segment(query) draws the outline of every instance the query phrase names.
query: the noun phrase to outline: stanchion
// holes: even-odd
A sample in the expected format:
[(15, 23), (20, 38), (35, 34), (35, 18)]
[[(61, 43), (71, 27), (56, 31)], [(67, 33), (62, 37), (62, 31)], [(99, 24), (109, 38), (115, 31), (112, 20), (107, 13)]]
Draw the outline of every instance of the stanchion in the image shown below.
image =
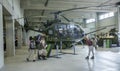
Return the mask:
[(58, 58), (62, 58), (58, 56), (60, 55), (58, 54), (59, 52), (58, 53), (59, 49), (59, 47), (56, 43), (56, 56), (54, 57)]
[(76, 53), (75, 48), (75, 44), (73, 44), (73, 54), (76, 55), (76, 54), (75, 51)]
[(62, 53), (62, 41), (60, 41), (60, 53)]

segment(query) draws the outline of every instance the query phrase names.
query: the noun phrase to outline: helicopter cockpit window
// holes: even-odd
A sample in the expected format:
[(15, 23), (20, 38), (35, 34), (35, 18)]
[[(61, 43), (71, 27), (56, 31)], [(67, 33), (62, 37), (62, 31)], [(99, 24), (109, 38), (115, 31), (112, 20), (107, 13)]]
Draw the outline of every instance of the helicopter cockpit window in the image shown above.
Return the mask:
[(63, 34), (61, 33), (63, 33), (63, 29), (61, 28), (59, 28), (59, 33)]
[(52, 28), (53, 30), (50, 29), (48, 32), (51, 36), (52, 35), (56, 34), (59, 39), (67, 39), (72, 40), (80, 38), (83, 30), (77, 25), (69, 23), (68, 24), (62, 23), (58, 23), (54, 25), (54, 28)]
[(70, 28), (72, 28), (73, 30), (74, 26), (73, 24), (72, 24), (70, 24)]

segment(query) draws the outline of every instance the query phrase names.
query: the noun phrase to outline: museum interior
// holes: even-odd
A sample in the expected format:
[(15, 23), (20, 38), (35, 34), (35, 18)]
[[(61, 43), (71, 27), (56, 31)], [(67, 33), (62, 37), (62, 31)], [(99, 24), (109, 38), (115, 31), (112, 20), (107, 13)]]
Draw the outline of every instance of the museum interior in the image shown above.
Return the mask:
[(0, 0), (0, 55), (0, 71), (120, 71), (120, 0)]

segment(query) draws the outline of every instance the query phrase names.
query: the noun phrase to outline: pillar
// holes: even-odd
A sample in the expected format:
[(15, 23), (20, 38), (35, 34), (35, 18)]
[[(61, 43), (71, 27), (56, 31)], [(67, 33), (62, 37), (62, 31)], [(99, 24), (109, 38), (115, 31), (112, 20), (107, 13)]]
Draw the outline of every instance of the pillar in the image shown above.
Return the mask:
[[(118, 27), (117, 26), (118, 29), (118, 37), (119, 47), (120, 45), (120, 7), (118, 7), (117, 10), (117, 15), (118, 21), (117, 19)], [(120, 47), (119, 49), (119, 54), (120, 52)]]
[(15, 54), (15, 30), (14, 27), (15, 29), (14, 20), (11, 19), (13, 18), (9, 17), (10, 18), (6, 20), (6, 50), (7, 56), (14, 56)]
[(3, 9), (1, 3), (0, 5), (0, 69), (3, 67), (4, 63), (4, 57), (3, 44)]
[(120, 7), (118, 7), (118, 31), (120, 35)]
[[(119, 45), (120, 47), (120, 5), (117, 9), (117, 15), (118, 21), (117, 19), (118, 23), (118, 39)], [(120, 55), (120, 48), (119, 48), (119, 52), (118, 52)]]
[(20, 25), (17, 30), (17, 36), (18, 44), (18, 48), (21, 48), (22, 46), (22, 27)]
[(27, 43), (27, 33), (25, 29), (23, 27), (23, 45), (25, 45), (26, 47)]
[[(95, 30), (98, 30), (100, 26), (99, 21), (99, 13), (96, 13), (95, 18)], [(96, 34), (99, 34), (99, 31), (97, 31)]]
[(119, 26), (118, 28), (118, 12), (116, 12), (114, 13), (115, 17), (115, 27), (118, 31)]
[(84, 17), (83, 22), (83, 28), (86, 28), (86, 19)]

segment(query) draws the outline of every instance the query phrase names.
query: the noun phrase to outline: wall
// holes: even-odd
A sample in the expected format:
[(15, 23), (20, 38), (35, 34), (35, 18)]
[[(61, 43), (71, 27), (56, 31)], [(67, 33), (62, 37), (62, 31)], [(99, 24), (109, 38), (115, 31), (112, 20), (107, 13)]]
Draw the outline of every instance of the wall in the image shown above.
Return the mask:
[(4, 58), (3, 45), (3, 18), (2, 13), (3, 15), (2, 6), (0, 3), (0, 70), (2, 66), (3, 68), (4, 62)]
[[(116, 27), (117, 23), (116, 20), (117, 22), (116, 18), (116, 14), (115, 16), (101, 20), (99, 22), (99, 26), (97, 27), (102, 28), (109, 25), (114, 25), (116, 26), (112, 26), (98, 32), (102, 32), (106, 33), (107, 32), (112, 28)], [(90, 31), (96, 30), (95, 27), (95, 22), (91, 23), (87, 23), (86, 25), (88, 29), (89, 28)]]
[[(15, 19), (23, 17), (23, 13), (24, 13), (23, 9), (20, 8), (20, 0), (13, 0), (14, 11), (14, 15)], [(18, 19), (17, 21), (22, 25), (24, 25), (24, 19)]]
[(35, 36), (41, 33), (38, 32), (32, 31), (31, 31), (29, 31), (29, 36)]
[(86, 27), (88, 28), (89, 32), (96, 30), (95, 29), (95, 22), (91, 22), (93, 23), (86, 23)]
[[(115, 16), (113, 17), (108, 18), (101, 20), (100, 21), (100, 27), (104, 27), (105, 26), (117, 24), (115, 21)], [(115, 27), (116, 26), (113, 26), (109, 27), (101, 31), (102, 32), (108, 32), (110, 29)]]
[[(14, 16), (14, 18), (18, 18), (23, 17), (23, 11), (20, 7), (20, 0), (0, 0), (0, 69), (1, 69), (1, 68), (4, 64), (4, 57), (3, 44), (3, 20), (1, 15), (2, 9), (1, 11), (2, 8), (1, 7), (4, 6), (4, 8), (12, 15), (10, 16)], [(18, 21), (20, 25), (24, 25), (24, 23), (23, 19), (21, 20), (16, 20)], [(2, 5), (3, 6), (1, 6), (1, 5)], [(13, 6), (15, 7), (12, 7)]]
[(0, 0), (0, 2), (6, 9), (15, 19), (17, 19), (18, 22), (20, 25), (24, 25), (24, 19), (19, 19), (16, 18), (20, 18), (23, 17), (23, 12), (24, 14), (23, 9), (20, 8), (20, 0)]

